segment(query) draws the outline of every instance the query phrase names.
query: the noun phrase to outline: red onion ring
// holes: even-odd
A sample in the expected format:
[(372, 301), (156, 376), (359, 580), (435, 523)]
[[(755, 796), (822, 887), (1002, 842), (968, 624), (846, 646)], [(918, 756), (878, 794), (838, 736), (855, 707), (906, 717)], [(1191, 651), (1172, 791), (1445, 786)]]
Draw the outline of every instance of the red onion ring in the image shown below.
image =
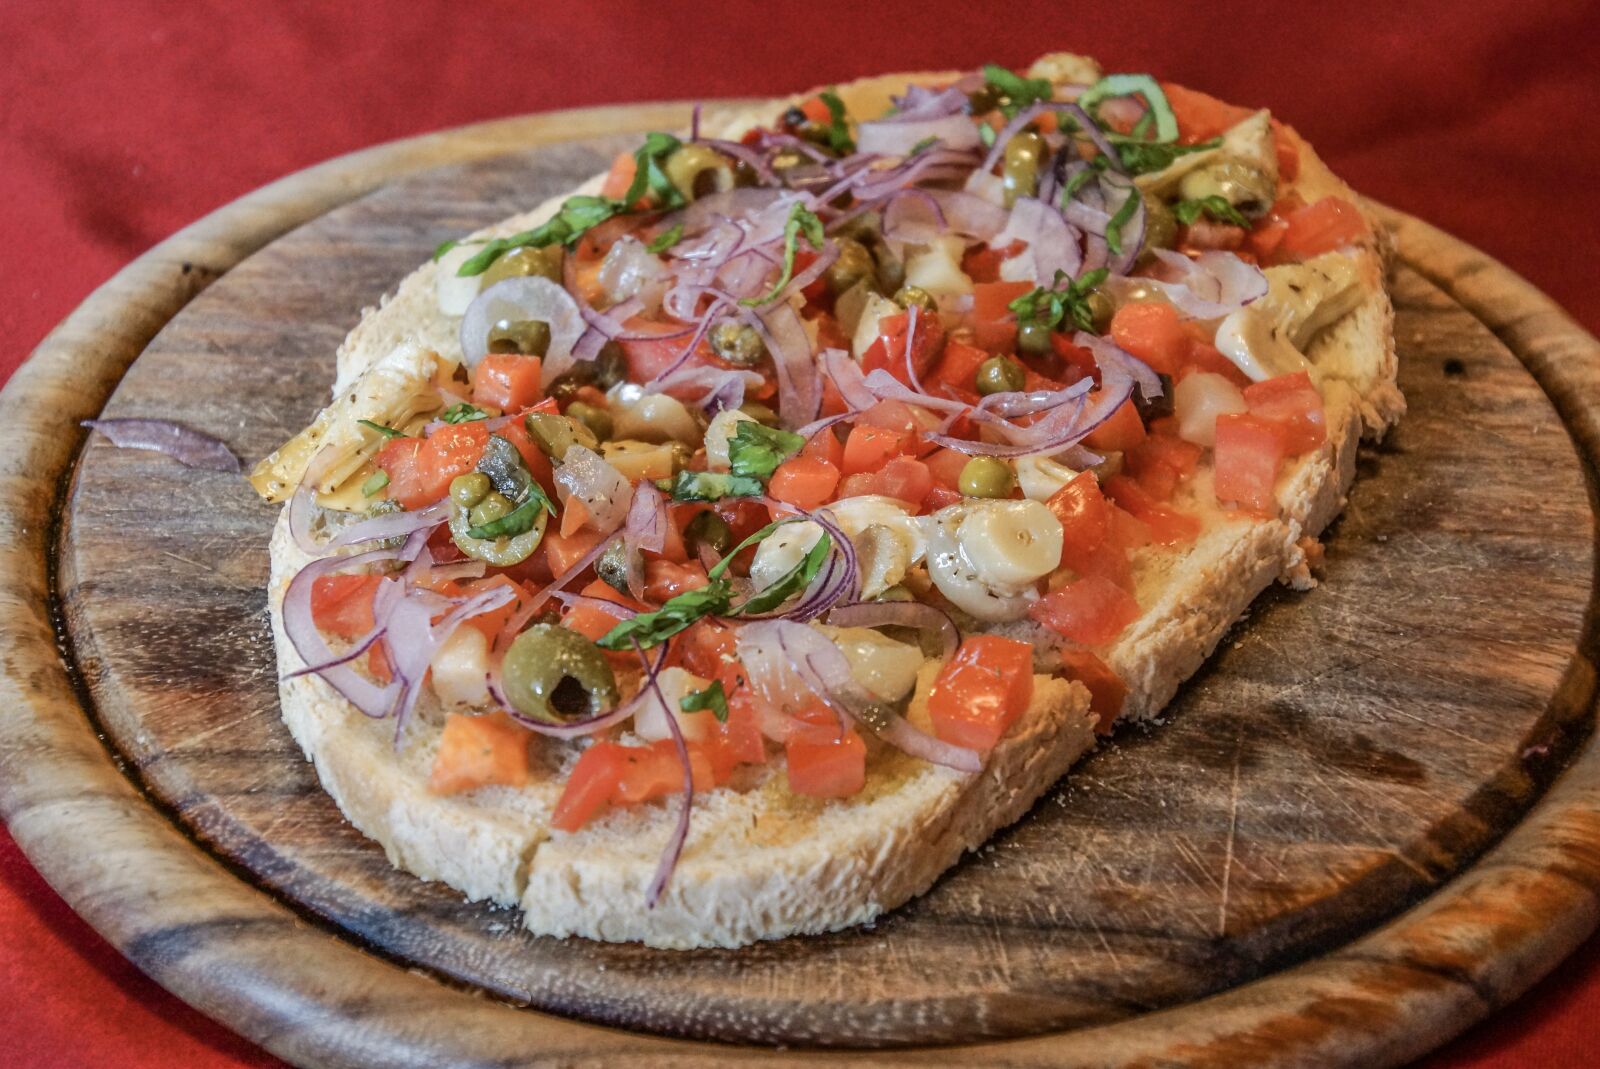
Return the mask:
[(649, 691), (667, 714), (665, 718), (683, 769), (683, 798), (674, 830), (662, 855), (646, 896), (646, 907), (653, 909), (657, 903), (680, 858), (688, 836), (694, 795), (693, 772), (686, 742), (679, 724), (660, 689), (658, 675), (659, 663), (664, 660), (666, 645), (662, 645), (662, 654), (655, 667), (649, 664), (636, 639), (633, 646), (645, 668), (646, 680), (641, 692)]
[(937, 634), (941, 642), (941, 659), (948, 659), (959, 647), (961, 639), (959, 630), (949, 615), (936, 607), (922, 602), (856, 602), (835, 606), (828, 615), (828, 623), (833, 626), (850, 627), (900, 626)]
[(100, 433), (118, 448), (156, 451), (173, 458), (186, 467), (223, 472), (238, 473), (241, 469), (239, 461), (223, 442), (214, 437), (167, 420), (135, 418), (82, 420), (80, 425)]

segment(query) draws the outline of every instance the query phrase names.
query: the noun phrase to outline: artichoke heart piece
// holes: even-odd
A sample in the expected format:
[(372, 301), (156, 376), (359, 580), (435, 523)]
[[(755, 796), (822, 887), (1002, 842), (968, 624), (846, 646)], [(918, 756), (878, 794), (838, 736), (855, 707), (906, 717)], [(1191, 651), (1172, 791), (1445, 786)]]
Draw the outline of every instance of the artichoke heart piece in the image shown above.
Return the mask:
[(256, 465), (248, 480), (267, 502), (279, 503), (293, 494), (315, 458), (330, 449), (314, 489), (320, 494), (333, 493), (357, 476), (388, 439), (383, 433), (362, 424), (361, 420), (403, 431), (440, 409), (443, 400), (434, 383), (439, 357), (408, 342), (391, 351), (321, 412), (313, 423)]

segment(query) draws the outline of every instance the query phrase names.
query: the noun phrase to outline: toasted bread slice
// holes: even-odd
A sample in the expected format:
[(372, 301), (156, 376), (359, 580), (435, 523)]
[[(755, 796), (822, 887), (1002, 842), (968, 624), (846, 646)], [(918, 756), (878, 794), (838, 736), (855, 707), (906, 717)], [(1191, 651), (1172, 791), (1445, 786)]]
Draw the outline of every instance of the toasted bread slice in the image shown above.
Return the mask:
[[(525, 789), (487, 788), (465, 795), (437, 797), (426, 786), (444, 717), (427, 696), (396, 747), (392, 723), (366, 719), (314, 675), (282, 683), (283, 718), (348, 819), (384, 847), (392, 863), (423, 878), (441, 880), (472, 898), (522, 907), (527, 927), (541, 934), (639, 941), (662, 948), (733, 946), (800, 933), (834, 930), (867, 920), (923, 891), (962, 854), (1021, 816), (1095, 741), (1086, 688), (1047, 674), (1060, 664), (1055, 642), (1026, 621), (994, 629), (1034, 639), (1037, 670), (1033, 705), (992, 754), (982, 774), (967, 776), (875, 746), (866, 790), (854, 798), (821, 803), (789, 792), (780, 766), (746, 770), (747, 781), (696, 796), (689, 843), (661, 901), (646, 910), (645, 892), (676, 819), (678, 800), (613, 811), (573, 834), (550, 830), (549, 820), (577, 748), (538, 741), (532, 785)], [(1343, 505), (1360, 437), (1380, 435), (1401, 413), (1382, 248), (1376, 243), (1357, 252), (1361, 291), (1356, 307), (1318, 337), (1309, 354), (1322, 375), (1329, 434), (1325, 447), (1296, 461), (1279, 482), (1281, 518), (1255, 521), (1212, 508), (1208, 473), (1191, 480), (1190, 501), (1210, 521), (1198, 543), (1181, 553), (1145, 549), (1135, 565), (1143, 614), (1104, 655), (1130, 686), (1125, 718), (1155, 715), (1255, 596), (1275, 578), (1308, 586), (1303, 539), (1318, 534)], [(436, 310), (436, 265), (429, 262), (403, 281), (393, 296), (366, 313), (338, 351), (336, 398), (387, 355), (409, 346), (457, 355), (456, 323)], [(289, 579), (310, 559), (292, 542), (282, 517), (273, 536), (270, 602), (282, 673), (302, 667), (283, 630), (280, 605)], [(852, 114), (873, 114), (909, 84), (947, 81), (950, 72), (884, 76), (838, 88)], [(1302, 142), (1300, 175), (1295, 186), (1308, 201), (1331, 194), (1354, 197)], [(1058, 55), (1037, 62), (1033, 74), (1083, 82), (1097, 75), (1089, 61)], [(713, 120), (724, 136), (736, 136), (783, 106), (779, 103)], [(496, 235), (525, 229), (552, 216), (562, 197), (483, 232)], [(910, 716), (919, 717), (936, 667), (925, 667)], [(600, 176), (573, 192), (598, 192)]]

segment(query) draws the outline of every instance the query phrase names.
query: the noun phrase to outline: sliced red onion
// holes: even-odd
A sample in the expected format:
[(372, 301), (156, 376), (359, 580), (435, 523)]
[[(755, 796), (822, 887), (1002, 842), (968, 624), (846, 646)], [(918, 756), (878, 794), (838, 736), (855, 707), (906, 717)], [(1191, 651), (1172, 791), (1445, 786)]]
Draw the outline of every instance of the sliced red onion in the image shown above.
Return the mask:
[(637, 615), (638, 610), (606, 598), (558, 591), (551, 596), (569, 610), (581, 606), (597, 609), (621, 620), (630, 619)]
[(1032, 197), (1018, 197), (1006, 225), (993, 240), (993, 246), (1002, 248), (1018, 240), (1026, 242), (1027, 246), (1022, 252), (1002, 262), (1000, 269), (1001, 279), (1008, 281), (1026, 281), (1036, 286), (1053, 286), (1058, 271), (1075, 278), (1082, 266), (1083, 259), (1079, 246), (1079, 235), (1056, 208)]
[(1146, 400), (1154, 400), (1162, 395), (1163, 387), (1160, 376), (1146, 364), (1109, 340), (1084, 331), (1078, 331), (1074, 337), (1074, 343), (1091, 351), (1102, 374), (1102, 380), (1109, 374), (1131, 377), (1135, 381)]
[(526, 606), (510, 619), (497, 637), (495, 646), (502, 647), (506, 645), (538, 611), (553, 593), (560, 590), (591, 567), (595, 561), (615, 543), (620, 536), (609, 539), (602, 539), (567, 570), (534, 595)]
[(488, 351), (488, 339), (495, 323), (505, 319), (544, 322), (550, 329), (550, 342), (543, 362), (542, 381), (545, 386), (571, 367), (571, 351), (587, 327), (576, 301), (561, 285), (541, 276), (524, 276), (505, 279), (483, 290), (470, 305), (462, 320), (460, 338), (464, 362), (469, 369), (475, 368)]
[(325, 551), (325, 546), (314, 535), (312, 527), (318, 513), (314, 498), (315, 488), (338, 457), (338, 451), (330, 447), (325, 447), (312, 457), (287, 506), (287, 522), (291, 538), (302, 551), (312, 556), (321, 556)]
[(988, 395), (978, 402), (977, 409), (1007, 418), (1017, 418), (1055, 409), (1064, 403), (1086, 394), (1094, 385), (1092, 378), (1084, 378), (1061, 390), (1019, 391), (1006, 391)]
[(424, 528), (432, 528), (447, 520), (449, 515), (449, 501), (444, 500), (420, 510), (382, 514), (346, 526), (333, 538), (319, 547), (319, 553), (323, 554), (342, 548), (384, 539), (406, 536)]
[(929, 763), (968, 773), (981, 772), (983, 765), (983, 756), (978, 751), (948, 743), (922, 731), (903, 717), (895, 717), (879, 736), (883, 741), (909, 755)]
[(884, 210), (882, 229), (884, 236), (892, 240), (925, 244), (946, 233), (948, 224), (940, 203), (929, 190), (914, 188), (899, 191), (890, 197)]
[(737, 408), (742, 405), (747, 391), (758, 388), (765, 382), (758, 372), (710, 366), (701, 366), (679, 370), (654, 380), (647, 388), (648, 392), (669, 394), (699, 406), (711, 413), (729, 408)]
[(704, 139), (699, 142), (707, 145), (719, 152), (751, 168), (756, 174), (763, 185), (771, 186), (777, 183), (777, 177), (762, 154), (750, 147), (734, 141), (718, 139)]
[(912, 84), (903, 96), (893, 99), (898, 109), (897, 114), (887, 121), (913, 121), (965, 114), (968, 106), (968, 94), (953, 86), (937, 89)]
[(348, 556), (325, 557), (309, 563), (294, 576), (285, 592), (282, 608), (282, 617), (285, 633), (300, 659), (307, 665), (327, 665), (316, 673), (368, 717), (378, 718), (387, 715), (400, 691), (398, 682), (379, 686), (342, 662), (327, 645), (315, 623), (311, 607), (312, 591), (316, 580), (322, 576), (379, 562), (400, 559), (403, 550), (384, 549)]
[(401, 601), (390, 614), (385, 631), (384, 640), (389, 665), (402, 686), (394, 706), (396, 746), (400, 742), (402, 734), (421, 692), (422, 684), (433, 658), (463, 622), (471, 618), (504, 606), (518, 597), (517, 589), (507, 585), (496, 585), (480, 591), (457, 604), (437, 624), (433, 623), (434, 608), (427, 599), (412, 597), (426, 591), (414, 591)]
[(563, 503), (576, 496), (589, 511), (591, 518), (589, 526), (603, 535), (613, 532), (624, 523), (634, 496), (633, 484), (596, 452), (582, 445), (570, 446), (561, 463), (555, 470), (554, 479), (558, 493)]
[(1114, 293), (1129, 287), (1152, 288), (1162, 293), (1180, 313), (1189, 318), (1204, 320), (1216, 319), (1238, 310), (1268, 294), (1268, 282), (1262, 270), (1227, 251), (1206, 251), (1194, 260), (1170, 250), (1156, 249), (1153, 253), (1172, 277), (1171, 281), (1149, 278), (1110, 280)]
[(478, 560), (468, 560), (442, 565), (437, 565), (431, 568), (429, 573), (432, 578), (443, 580), (474, 579), (483, 577), (486, 572), (485, 562)]
[(139, 449), (160, 452), (191, 468), (236, 473), (241, 470), (240, 462), (219, 439), (170, 421), (158, 419), (125, 418), (117, 419), (82, 420), (80, 425), (98, 431), (119, 448)]
[(672, 713), (659, 686), (658, 667), (663, 658), (658, 658), (657, 665), (650, 665), (636, 639), (633, 645), (646, 671), (646, 679), (640, 693), (648, 691), (667, 713), (665, 717), (683, 773), (683, 796), (674, 830), (664, 850), (646, 896), (646, 908), (654, 908), (674, 870), (687, 840), (694, 796), (693, 773), (686, 742), (676, 716)]
[(663, 549), (669, 523), (665, 498), (655, 486), (647, 481), (641, 481), (635, 489), (622, 536), (627, 560), (626, 579), (629, 593), (637, 598), (643, 596), (644, 582), (643, 550), (658, 553)]
[(857, 411), (872, 407), (878, 399), (867, 386), (860, 365), (844, 350), (831, 348), (821, 353), (821, 361), (824, 372), (847, 405)]
[(791, 430), (815, 420), (820, 405), (822, 393), (811, 350), (810, 340), (798, 315), (790, 304), (783, 302), (763, 312), (747, 315), (747, 321), (761, 333), (776, 370), (780, 419), (784, 427)]
[(1077, 104), (1064, 102), (1037, 102), (1019, 112), (998, 134), (988, 154), (979, 166), (980, 172), (989, 172), (999, 162), (1010, 139), (1020, 132), (1046, 111), (1054, 111), (1064, 116), (1089, 138), (1114, 169), (1121, 171), (1121, 161), (1114, 148), (1101, 130)]
[(949, 615), (934, 606), (919, 602), (897, 602), (875, 601), (835, 606), (828, 614), (828, 624), (840, 627), (863, 627), (900, 626), (937, 634), (941, 643), (940, 658), (947, 659), (958, 649), (961, 639), (959, 630)]
[(859, 152), (892, 156), (906, 156), (923, 143), (932, 140), (951, 150), (971, 150), (981, 147), (977, 126), (967, 115), (956, 114), (924, 119), (898, 117), (858, 123), (856, 140)]

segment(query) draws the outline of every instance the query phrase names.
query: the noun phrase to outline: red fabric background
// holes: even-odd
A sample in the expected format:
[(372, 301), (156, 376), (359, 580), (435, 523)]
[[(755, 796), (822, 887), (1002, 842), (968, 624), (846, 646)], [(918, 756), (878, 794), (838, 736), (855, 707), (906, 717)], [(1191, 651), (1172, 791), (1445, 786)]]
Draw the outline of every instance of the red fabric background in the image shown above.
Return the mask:
[[(1594, 4), (1515, 0), (1412, 4), (1176, 5), (1137, 0), (1092, 4), (1015, 1), (1002, 6), (958, 2), (758, 4), (630, 4), (599, 0), (559, 10), (550, 2), (269, 3), (9, 0), (0, 6), (0, 372), (5, 378), (53, 325), (116, 270), (179, 227), (268, 181), (332, 156), (393, 138), (507, 114), (605, 102), (781, 92), (891, 69), (1025, 62), (1037, 52), (1069, 47), (1095, 51), (1112, 69), (1147, 69), (1240, 103), (1270, 103), (1362, 191), (1427, 218), (1497, 256), (1560, 300), (1592, 331), (1600, 328), (1593, 255), (1600, 246), (1594, 106), (1600, 102), (1600, 12)], [(235, 1067), (279, 1064), (156, 988), (74, 916), (0, 831), (0, 1056), (5, 1065)], [(1595, 941), (1520, 1002), (1427, 1061), (1430, 1068), (1592, 1065), (1591, 1023), (1600, 1013), (1600, 941)]]

